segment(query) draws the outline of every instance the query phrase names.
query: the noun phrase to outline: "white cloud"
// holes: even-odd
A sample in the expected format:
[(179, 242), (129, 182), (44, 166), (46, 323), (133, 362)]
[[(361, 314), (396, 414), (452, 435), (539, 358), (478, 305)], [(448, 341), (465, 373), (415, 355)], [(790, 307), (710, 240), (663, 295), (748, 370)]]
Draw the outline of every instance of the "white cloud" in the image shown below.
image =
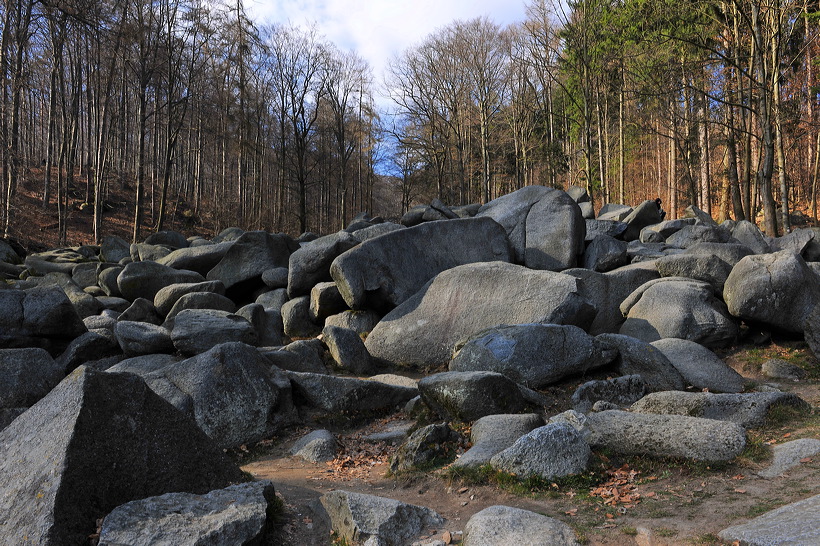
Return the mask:
[(304, 24), (316, 22), (318, 31), (342, 49), (354, 50), (371, 64), (376, 80), (381, 80), (389, 59), (421, 41), (432, 32), (456, 20), (467, 20), (484, 15), (502, 25), (524, 20), (525, 14), (525, 0), (304, 0), (250, 0), (246, 7), (253, 18), (260, 22)]

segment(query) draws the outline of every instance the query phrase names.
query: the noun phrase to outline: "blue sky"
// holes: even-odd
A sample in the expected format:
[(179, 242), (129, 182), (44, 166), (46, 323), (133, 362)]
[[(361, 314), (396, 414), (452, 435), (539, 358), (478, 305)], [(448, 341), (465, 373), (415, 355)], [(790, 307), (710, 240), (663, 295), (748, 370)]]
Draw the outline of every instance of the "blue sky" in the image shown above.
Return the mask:
[(390, 58), (422, 41), (427, 35), (455, 20), (467, 20), (484, 15), (502, 25), (525, 20), (525, 0), (249, 0), (245, 0), (245, 7), (257, 22), (305, 24), (315, 22), (320, 33), (341, 48), (355, 51), (372, 65), (376, 81), (382, 80), (384, 70)]

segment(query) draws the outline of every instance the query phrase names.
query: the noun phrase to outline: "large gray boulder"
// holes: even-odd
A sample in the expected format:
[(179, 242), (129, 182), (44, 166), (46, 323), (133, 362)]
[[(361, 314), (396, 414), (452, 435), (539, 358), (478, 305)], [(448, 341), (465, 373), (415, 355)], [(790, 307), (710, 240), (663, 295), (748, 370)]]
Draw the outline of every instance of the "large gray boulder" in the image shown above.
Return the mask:
[(617, 333), (625, 319), (620, 310), (620, 306), (624, 299), (646, 282), (659, 278), (659, 274), (653, 262), (643, 262), (625, 266), (609, 272), (602, 273), (580, 268), (566, 270), (564, 273), (575, 277), (582, 281), (579, 285), (581, 295), (593, 304), (598, 311), (588, 330), (593, 336), (603, 333)]
[(515, 261), (532, 269), (549, 270), (563, 270), (577, 265), (579, 256), (583, 254), (586, 226), (581, 210), (576, 202), (562, 190), (540, 186), (529, 186), (498, 198), (481, 207), (476, 218), (489, 217), (501, 224), (508, 235), (513, 248)]
[(815, 273), (809, 268), (803, 258), (793, 252), (787, 250), (771, 254), (747, 256), (735, 265), (725, 283), (723, 296), (731, 314), (744, 320), (758, 322), (790, 332), (802, 333), (806, 319), (820, 299), (820, 284)]
[(707, 392), (655, 392), (647, 395), (630, 408), (631, 412), (670, 415), (684, 415), (731, 422), (736, 423), (745, 428), (756, 428), (764, 425), (769, 412), (774, 408), (785, 406), (808, 412), (811, 410), (811, 406), (794, 394), (779, 392), (762, 392), (739, 394), (718, 394)]
[(314, 322), (311, 316), (310, 309), (310, 300), (309, 296), (300, 296), (289, 300), (282, 305), (281, 310), (281, 314), (283, 322), (283, 330), (285, 335), (291, 338), (308, 338), (313, 337), (321, 333), (321, 327)]
[(603, 402), (621, 407), (628, 407), (641, 398), (646, 394), (646, 384), (640, 375), (626, 375), (610, 379), (589, 381), (580, 385), (572, 395), (571, 400), (574, 410), (581, 413), (587, 413), (592, 410), (597, 402)]
[(493, 372), (477, 371), (473, 372), (447, 372), (430, 375), (419, 380), (418, 389), (422, 399), (434, 412), (446, 419), (470, 422), (485, 416), (495, 414), (517, 413), (525, 408), (527, 404), (522, 388), (514, 382), (501, 374)]
[(336, 490), (323, 495), (320, 500), (330, 518), (332, 530), (346, 541), (376, 546), (390, 546), (410, 543), (427, 528), (443, 524), (444, 520), (435, 512), (427, 508), (403, 503), (396, 500), (340, 490)]
[(171, 338), (175, 347), (184, 354), (193, 355), (205, 352), (223, 343), (232, 342), (240, 342), (255, 345), (257, 341), (258, 335), (248, 320), (243, 317), (225, 311), (209, 309), (186, 309), (174, 317), (174, 324), (171, 333)]
[(105, 329), (94, 331), (89, 331), (76, 338), (68, 345), (66, 349), (56, 360), (57, 364), (62, 368), (63, 372), (67, 374), (79, 366), (90, 361), (117, 355), (122, 353), (120, 346), (112, 331)]
[(683, 254), (678, 254), (661, 257), (654, 262), (661, 277), (683, 277), (705, 282), (713, 286), (718, 293), (722, 293), (723, 287), (731, 271), (732, 266), (715, 255)]
[(265, 307), (257, 303), (245, 305), (235, 313), (246, 319), (252, 326), (257, 335), (257, 345), (266, 347), (281, 346), (285, 341), (283, 320), (279, 311)]
[(418, 390), (414, 388), (390, 385), (380, 382), (312, 373), (286, 372), (294, 387), (294, 400), (332, 415), (347, 414), (351, 415), (381, 413), (393, 410), (418, 395)]
[(175, 351), (170, 331), (163, 327), (147, 323), (132, 321), (118, 321), (114, 329), (114, 333), (123, 352), (128, 356), (133, 356), (160, 353), (171, 353)]
[(141, 261), (127, 264), (117, 277), (117, 284), (119, 291), (126, 300), (133, 301), (138, 298), (144, 298), (152, 302), (155, 296), (160, 289), (173, 284), (182, 283), (197, 283), (205, 280), (200, 274), (192, 271), (179, 270), (151, 261)]
[(788, 544), (809, 546), (820, 543), (820, 519), (816, 516), (820, 508), (820, 494), (812, 497), (772, 510), (745, 523), (730, 527), (722, 531), (718, 535), (722, 540), (744, 544), (765, 546), (772, 545), (784, 545)]
[(587, 468), (591, 454), (591, 450), (582, 433), (566, 423), (552, 423), (535, 429), (521, 437), (511, 446), (492, 457), (489, 464), (495, 469), (524, 478), (525, 477), (537, 476), (548, 480), (584, 472)]
[(24, 262), (25, 267), (32, 276), (43, 276), (49, 273), (56, 272), (71, 275), (73, 269), (76, 264), (95, 260), (91, 260), (86, 254), (79, 252), (79, 249), (67, 248), (59, 248), (37, 253), (33, 253), (26, 256)]
[(44, 398), (0, 432), (0, 542), (7, 544), (29, 544), (49, 545), (82, 544), (97, 530), (96, 520), (125, 502), (170, 492), (202, 493), (243, 481), (241, 472), (188, 416), (183, 415), (154, 393), (136, 375), (98, 372), (83, 367), (76, 370)]
[(679, 277), (669, 277), (648, 282), (640, 287), (623, 301), (620, 308), (626, 319), (618, 332), (648, 342), (656, 341), (663, 338), (675, 338), (686, 339), (711, 347), (729, 346), (736, 339), (739, 329), (734, 318), (729, 315), (725, 305), (716, 295), (713, 287), (707, 283)]
[(215, 347), (207, 352), (143, 375), (146, 382), (152, 389), (180, 410), (193, 416), (200, 428), (221, 447), (233, 447), (263, 439), (294, 419), (289, 381), (281, 373), (275, 376), (268, 361), (253, 348), (242, 343), (225, 343)]
[(471, 428), (471, 439), (472, 447), (452, 463), (452, 467), (477, 467), (488, 463), (493, 456), (509, 447), (522, 436), (535, 429), (544, 425), (544, 421), (542, 417), (536, 414), (497, 414), (485, 416), (475, 421)]
[(422, 367), (442, 364), (448, 362), (457, 343), (484, 329), (502, 324), (542, 323), (577, 325), (582, 328), (588, 327), (595, 313), (595, 308), (580, 294), (581, 282), (576, 278), (559, 273), (532, 270), (521, 266), (497, 262), (465, 265), (441, 273), (416, 294), (385, 316), (367, 337), (365, 344), (372, 356), (397, 364)]
[(628, 264), (629, 260), (627, 253), (627, 243), (623, 241), (617, 240), (607, 235), (602, 234), (591, 240), (584, 251), (583, 264), (584, 268), (599, 272), (606, 272)]
[(130, 257), (130, 243), (115, 235), (106, 235), (101, 239), (100, 250), (100, 262), (106, 262), (117, 263), (124, 258)]
[(693, 218), (683, 218), (679, 219), (673, 219), (650, 225), (642, 229), (638, 240), (642, 243), (652, 243), (665, 242), (667, 238), (687, 226), (695, 225), (696, 220)]
[(750, 249), (756, 254), (767, 254), (771, 252), (771, 248), (758, 227), (746, 220), (738, 220), (732, 229), (732, 237)]
[(156, 309), (163, 317), (167, 316), (178, 300), (185, 295), (191, 293), (215, 293), (223, 296), (225, 292), (225, 287), (221, 281), (206, 281), (199, 283), (182, 283), (169, 285), (159, 290), (155, 296), (153, 302)]
[(425, 426), (415, 430), (399, 448), (390, 460), (390, 470), (393, 474), (415, 470), (422, 470), (437, 462), (441, 464), (446, 461), (449, 455), (455, 452), (455, 445), (461, 437), (446, 423), (439, 423)]
[(603, 334), (597, 336), (598, 340), (612, 348), (617, 349), (618, 355), (615, 361), (615, 366), (621, 375), (639, 375), (645, 381), (648, 391), (682, 390), (686, 389), (686, 382), (680, 373), (660, 350), (645, 342), (628, 336), (617, 334)]
[(733, 393), (738, 393), (743, 390), (746, 380), (709, 349), (695, 342), (682, 339), (668, 338), (652, 342), (653, 346), (661, 351), (684, 378), (686, 383), (698, 389), (707, 389), (712, 392)]
[(264, 286), (260, 278), (265, 270), (281, 267), (287, 267), (290, 255), (300, 247), (290, 236), (283, 234), (271, 234), (264, 231), (255, 231), (242, 234), (229, 248), (222, 259), (207, 274), (207, 280), (221, 280), (227, 290), (241, 283), (250, 285), (236, 288), (250, 290)]
[(590, 431), (589, 444), (594, 448), (605, 448), (617, 453), (666, 457), (678, 457), (708, 462), (727, 461), (732, 459), (742, 452), (746, 444), (746, 436), (744, 428), (736, 423), (678, 415), (641, 414), (614, 410), (587, 415), (587, 425)]
[[(64, 273), (58, 273), (54, 272), (37, 279), (38, 285), (46, 285), (53, 284), (62, 288), (69, 300), (72, 302), (81, 318), (97, 315), (101, 309), (101, 305), (97, 299), (86, 292), (75, 283), (70, 276)], [(95, 265), (93, 264), (77, 264), (80, 265)], [(33, 280), (33, 277), (28, 280)]]
[(50, 285), (23, 290), (13, 289), (0, 290), (0, 348), (40, 347), (46, 349), (54, 356), (63, 351), (72, 340), (87, 331), (85, 326), (76, 309), (59, 286)]
[(771, 463), (768, 467), (758, 472), (758, 475), (764, 478), (775, 478), (781, 476), (793, 468), (801, 464), (801, 460), (817, 456), (820, 452), (820, 440), (813, 438), (802, 438), (775, 445), (773, 449), (773, 455)]
[(233, 241), (192, 247), (180, 248), (157, 260), (158, 263), (177, 269), (181, 269), (194, 271), (204, 276), (220, 262), (224, 257), (233, 244)]
[(570, 526), (556, 519), (537, 513), (517, 508), (497, 505), (488, 507), (473, 515), (468, 521), (464, 529), (463, 546), (541, 546), (545, 545), (556, 546), (577, 546), (581, 545)]
[(186, 493), (171, 493), (128, 502), (116, 508), (103, 519), (98, 546), (115, 546), (127, 544), (131, 546), (200, 546), (206, 544), (249, 544), (261, 539), (268, 523), (268, 509), (275, 496), (274, 485), (267, 480), (233, 485), (201, 495)]
[(623, 235), (623, 239), (626, 241), (638, 240), (642, 229), (650, 225), (657, 224), (661, 222), (660, 210), (655, 201), (650, 200), (646, 200), (633, 209), (622, 221), (627, 224), (627, 228)]
[(18, 349), (0, 349), (0, 409), (27, 408), (31, 406), (50, 392), (64, 378), (64, 369), (42, 348), (20, 348)]
[(325, 326), (333, 326), (350, 329), (361, 335), (369, 332), (373, 330), (382, 317), (373, 311), (357, 311), (347, 310), (335, 315), (331, 315), (325, 319)]
[(701, 225), (691, 225), (683, 228), (670, 236), (666, 239), (666, 243), (672, 246), (680, 248), (688, 248), (700, 243), (725, 243), (729, 242), (731, 236), (729, 231), (719, 226)]
[(186, 310), (215, 310), (230, 313), (235, 313), (236, 309), (235, 303), (230, 299), (225, 296), (215, 292), (204, 291), (206, 292), (193, 292), (184, 294), (179, 297), (165, 316), (164, 325), (172, 329), (177, 315)]
[(355, 331), (333, 326), (326, 326), (322, 332), (322, 340), (326, 345), (331, 356), (339, 367), (356, 375), (371, 375), (376, 372), (376, 367), (362, 340)]
[(288, 285), (288, 297), (293, 298), (309, 294), (313, 286), (321, 282), (331, 281), (330, 268), (331, 264), (338, 256), (361, 243), (359, 239), (346, 231), (342, 231), (319, 238), (303, 245), (289, 257)]
[(547, 324), (521, 324), (494, 327), (474, 335), (459, 349), (449, 364), (449, 371), (491, 371), (501, 373), (516, 382), (532, 388), (537, 388), (559, 381), (567, 376), (585, 373), (593, 369), (609, 364), (616, 356), (616, 351), (601, 346), (600, 342), (576, 326)]
[(295, 442), (290, 450), (290, 454), (313, 463), (321, 463), (331, 461), (335, 459), (340, 450), (340, 445), (335, 436), (330, 431), (323, 429), (315, 430), (305, 435)]
[(319, 324), (329, 316), (348, 310), (348, 307), (338, 288), (334, 282), (327, 282), (325, 283), (319, 283), (312, 288), (310, 295), (310, 305), (309, 309), (311, 318)]
[(337, 257), (333, 262), (330, 269), (331, 275), (348, 306), (353, 309), (391, 309), (408, 299), (439, 273), (461, 265), (479, 262), (512, 261), (508, 238), (503, 228), (493, 220), (486, 218), (470, 218), (435, 222), (427, 222), (415, 227), (392, 232), (367, 241)]

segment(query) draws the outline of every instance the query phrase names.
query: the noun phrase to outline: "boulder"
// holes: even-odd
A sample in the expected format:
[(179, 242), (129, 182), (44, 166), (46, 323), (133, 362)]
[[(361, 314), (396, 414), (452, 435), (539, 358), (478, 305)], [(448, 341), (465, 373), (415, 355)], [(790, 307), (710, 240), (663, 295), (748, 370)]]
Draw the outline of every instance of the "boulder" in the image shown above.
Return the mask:
[(663, 338), (676, 338), (687, 339), (709, 347), (717, 347), (729, 345), (737, 338), (739, 330), (735, 320), (729, 314), (724, 304), (716, 295), (713, 287), (706, 283), (678, 277), (666, 277), (661, 279), (650, 281), (640, 287), (623, 301), (620, 308), (626, 319), (618, 332), (648, 342), (656, 341)]
[(106, 235), (101, 239), (100, 252), (100, 261), (105, 262), (117, 263), (124, 258), (130, 257), (130, 243), (119, 237), (114, 235)]
[(597, 310), (594, 320), (587, 330), (593, 335), (604, 333), (617, 333), (625, 319), (620, 310), (620, 306), (624, 299), (645, 283), (660, 277), (653, 262), (643, 262), (622, 267), (604, 274), (585, 269), (570, 269), (563, 272), (580, 280), (579, 286), (581, 295), (594, 305)]
[(747, 522), (723, 530), (717, 535), (723, 540), (734, 543), (756, 545), (772, 545), (779, 544), (810, 545), (820, 543), (820, 520), (816, 516), (820, 508), (820, 494), (812, 497), (777, 508)]
[(476, 467), (488, 464), (493, 456), (514, 444), (520, 437), (535, 429), (544, 425), (544, 421), (542, 417), (536, 414), (496, 414), (482, 417), (474, 422), (471, 428), (471, 439), (472, 447), (452, 463), (452, 467)]
[(660, 209), (654, 200), (646, 200), (633, 209), (622, 221), (628, 226), (623, 235), (623, 239), (627, 241), (633, 241), (639, 239), (641, 230), (647, 226), (660, 223), (662, 220), (660, 213)]
[(70, 276), (75, 264), (91, 261), (89, 257), (75, 249), (69, 248), (59, 248), (43, 252), (30, 254), (25, 257), (24, 264), (30, 275), (35, 276), (43, 276), (49, 273), (56, 272), (63, 273)]
[(583, 434), (567, 423), (551, 423), (535, 429), (519, 438), (513, 445), (492, 457), (490, 464), (493, 468), (522, 478), (535, 476), (548, 480), (584, 472), (587, 468), (592, 454)]
[(450, 428), (446, 422), (437, 424), (431, 424), (420, 428), (413, 432), (390, 459), (390, 470), (393, 474), (415, 470), (424, 470), (433, 465), (445, 463), (455, 453), (455, 444), (460, 440), (460, 435)]
[(116, 508), (103, 519), (98, 546), (111, 546), (127, 544), (131, 546), (199, 546), (205, 544), (249, 544), (260, 541), (268, 523), (269, 506), (275, 497), (274, 485), (267, 480), (233, 485), (201, 495), (186, 493), (171, 493), (128, 502)]
[(103, 329), (94, 331), (89, 331), (72, 340), (62, 354), (57, 358), (56, 362), (61, 367), (64, 376), (79, 366), (89, 361), (116, 355), (122, 352), (117, 340), (112, 331)]
[(694, 205), (689, 205), (684, 212), (684, 218), (693, 218), (698, 220), (699, 224), (710, 226), (717, 226), (717, 223), (712, 219), (710, 215), (696, 206)]
[(128, 356), (133, 356), (160, 353), (173, 353), (175, 349), (169, 330), (164, 327), (142, 322), (128, 321), (118, 321), (114, 329), (114, 333), (123, 352)]
[(243, 307), (236, 312), (237, 315), (246, 319), (252, 326), (257, 335), (257, 345), (269, 347), (282, 345), (285, 339), (283, 322), (281, 314), (274, 309), (266, 308), (259, 304), (253, 303)]
[(179, 270), (151, 261), (141, 261), (127, 264), (117, 277), (117, 287), (124, 298), (133, 301), (138, 298), (144, 298), (152, 302), (157, 292), (161, 289), (172, 284), (181, 283), (197, 283), (205, 280), (200, 274), (192, 271)]
[(618, 350), (618, 355), (615, 361), (615, 366), (621, 375), (639, 375), (644, 380), (649, 391), (683, 390), (687, 387), (684, 378), (660, 350), (645, 342), (628, 336), (616, 334), (600, 334), (597, 339), (610, 347)]
[(372, 331), (381, 319), (380, 315), (372, 311), (356, 311), (348, 310), (335, 315), (331, 315), (325, 319), (325, 326), (333, 326), (350, 329), (361, 335)]
[(617, 240), (607, 235), (601, 234), (590, 241), (585, 250), (583, 260), (583, 267), (598, 272), (606, 272), (628, 264), (629, 260), (627, 253), (627, 242)]
[(269, 309), (273, 309), (281, 313), (281, 308), (289, 299), (287, 295), (287, 290), (283, 288), (278, 288), (261, 294), (256, 298), (255, 302), (260, 304)]
[(802, 255), (809, 246), (811, 242), (815, 239), (815, 233), (812, 229), (806, 228), (799, 228), (785, 235), (771, 239), (769, 243), (772, 252), (788, 250), (796, 254)]
[(678, 415), (663, 415), (634, 413), (615, 410), (610, 410), (597, 413), (590, 413), (587, 417), (587, 425), (590, 431), (589, 444), (594, 448), (605, 448), (617, 453), (654, 456), (659, 457), (678, 457), (708, 462), (728, 461), (739, 455), (746, 446), (746, 436), (744, 428), (738, 424), (730, 422)]
[(125, 502), (170, 492), (203, 493), (244, 480), (240, 471), (193, 422), (155, 394), (136, 375), (98, 372), (83, 367), (76, 370), (45, 397), (0, 432), (0, 522), (0, 542), (7, 544), (27, 543), (45, 545), (82, 544), (96, 531), (98, 519)]
[(764, 478), (775, 478), (781, 476), (793, 468), (800, 465), (802, 460), (814, 457), (820, 454), (820, 440), (813, 438), (800, 438), (802, 439), (792, 440), (782, 444), (778, 444), (773, 447), (773, 455), (771, 463), (768, 467), (758, 472), (758, 475)]
[(559, 273), (533, 270), (510, 264), (496, 262), (461, 266), (441, 273), (411, 298), (385, 316), (366, 338), (365, 345), (372, 356), (397, 364), (422, 367), (442, 364), (448, 362), (457, 343), (484, 329), (502, 324), (543, 323), (576, 325), (582, 328), (589, 326), (595, 313), (594, 307), (580, 294), (581, 284), (576, 278)]
[(318, 335), (321, 331), (321, 327), (312, 321), (310, 310), (310, 300), (309, 296), (300, 296), (289, 300), (282, 305), (281, 310), (281, 314), (283, 322), (283, 327), (285, 335), (293, 339), (298, 338), (309, 338)]
[[(362, 242), (391, 232), (400, 230), (406, 228), (403, 225), (390, 222), (384, 222), (353, 231), (352, 234), (355, 238)], [(470, 217), (468, 216), (458, 216), (461, 217)]]
[(602, 401), (625, 409), (643, 397), (646, 393), (646, 384), (640, 375), (627, 375), (611, 379), (587, 381), (576, 389), (571, 398), (572, 405), (574, 410), (581, 413), (587, 413), (592, 410), (595, 404)]
[(160, 231), (150, 234), (144, 241), (146, 244), (167, 246), (174, 249), (188, 248), (189, 244), (187, 238), (180, 232), (169, 230)]
[(155, 325), (161, 325), (164, 319), (160, 316), (155, 307), (149, 300), (142, 298), (136, 298), (131, 305), (118, 316), (117, 321), (130, 321), (143, 322)]
[(295, 401), (335, 416), (341, 413), (356, 415), (365, 415), (391, 411), (407, 402), (418, 394), (418, 390), (414, 388), (389, 385), (380, 382), (312, 373), (286, 372), (293, 385)]
[(142, 376), (165, 367), (169, 365), (180, 361), (181, 359), (175, 355), (165, 354), (148, 354), (139, 356), (127, 358), (122, 360), (104, 371), (111, 373), (132, 373), (136, 375)]
[(641, 243), (663, 243), (671, 236), (685, 227), (694, 225), (697, 220), (689, 218), (683, 218), (664, 221), (659, 223), (650, 225), (642, 229), (640, 233), (639, 239)]
[(701, 242), (687, 248), (682, 254), (684, 255), (709, 256), (714, 256), (727, 263), (730, 267), (734, 267), (742, 258), (755, 254), (749, 247), (743, 244), (735, 243), (719, 243)]
[(237, 286), (233, 292), (249, 292), (263, 285), (261, 277), (265, 270), (280, 267), (287, 267), (290, 255), (300, 247), (290, 236), (283, 234), (271, 234), (264, 231), (255, 231), (242, 234), (229, 248), (220, 262), (207, 273), (207, 280), (221, 280), (228, 291), (236, 285), (247, 284), (247, 286)]
[(714, 255), (678, 254), (661, 257), (654, 262), (661, 277), (670, 277), (687, 278), (705, 282), (711, 285), (717, 293), (721, 293), (726, 280), (732, 269), (731, 265)]
[(466, 525), (462, 542), (462, 546), (484, 546), (492, 544), (494, 546), (539, 546), (547, 544), (551, 546), (581, 546), (570, 526), (556, 519), (541, 514), (518, 508), (496, 505), (484, 509), (471, 516)]
[(604, 347), (592, 337), (576, 326), (547, 324), (520, 324), (516, 325), (494, 327), (474, 335), (459, 349), (449, 364), (450, 371), (489, 371), (501, 373), (516, 382), (532, 388), (538, 388), (557, 382), (570, 375), (577, 375), (608, 364), (616, 357), (616, 351)]
[(788, 380), (793, 382), (804, 380), (808, 375), (805, 369), (797, 365), (781, 359), (769, 359), (762, 364), (761, 371), (764, 376), (773, 379)]
[(360, 240), (346, 231), (341, 231), (336, 233), (322, 237), (304, 245), (293, 253), (289, 260), (288, 285), (288, 297), (293, 298), (309, 294), (313, 286), (321, 282), (327, 282), (332, 280), (330, 272), (331, 263), (341, 254), (359, 244)]
[(648, 414), (683, 415), (736, 423), (745, 428), (757, 428), (764, 425), (769, 413), (773, 408), (786, 406), (807, 412), (811, 411), (811, 406), (794, 394), (778, 392), (762, 392), (739, 394), (718, 394), (707, 392), (655, 392), (647, 395), (630, 408), (632, 412)]
[(229, 342), (240, 342), (250, 344), (256, 344), (258, 336), (252, 325), (245, 318), (225, 311), (209, 309), (185, 309), (174, 317), (174, 324), (171, 333), (171, 338), (175, 347), (183, 354), (192, 355), (203, 353), (221, 344)]
[(330, 355), (339, 367), (356, 375), (372, 375), (376, 370), (375, 364), (358, 334), (353, 330), (332, 326), (326, 326), (322, 332), (322, 340), (327, 345)]
[(310, 304), (309, 308), (311, 319), (317, 323), (322, 323), (327, 317), (344, 311), (348, 309), (347, 304), (338, 289), (335, 283), (331, 282), (319, 283), (312, 288), (310, 295)]
[(433, 223), (429, 222), (412, 228), (392, 232), (366, 242), (344, 253), (334, 260), (330, 269), (331, 275), (348, 306), (353, 309), (391, 309), (405, 301), (418, 291), (437, 274), (461, 265), (479, 262), (509, 262), (511, 258), (509, 242), (503, 228), (489, 218), (472, 218)]
[(743, 390), (746, 380), (709, 349), (697, 343), (682, 339), (669, 338), (651, 342), (653, 346), (661, 351), (664, 355), (681, 374), (686, 383), (698, 389), (706, 389), (713, 392), (732, 393), (738, 393)]
[(341, 449), (334, 435), (328, 430), (321, 429), (310, 432), (302, 437), (294, 443), (290, 450), (290, 454), (313, 463), (322, 463), (334, 460)]
[(604, 220), (600, 219), (592, 220), (585, 220), (586, 226), (586, 241), (591, 241), (596, 237), (600, 235), (606, 235), (618, 239), (622, 236), (627, 227), (626, 223), (610, 220)]
[[(264, 356), (275, 366), (283, 370), (301, 372), (324, 374), (329, 373), (323, 361), (324, 350), (319, 339), (295, 341), (284, 347), (259, 347), (259, 352)], [(314, 347), (314, 342), (318, 347)]]
[(230, 299), (218, 293), (212, 292), (192, 292), (180, 296), (168, 312), (165, 319), (165, 325), (172, 329), (176, 317), (182, 312), (186, 310), (216, 310), (227, 313), (235, 313), (236, 309), (235, 303)]
[(719, 226), (701, 225), (692, 225), (684, 227), (667, 238), (666, 242), (668, 245), (680, 248), (687, 248), (700, 243), (725, 243), (729, 242), (731, 236), (729, 231), (724, 229)]
[(0, 348), (40, 347), (49, 351), (53, 356), (62, 352), (73, 339), (87, 331), (85, 326), (73, 305), (60, 287), (51, 285), (22, 290), (12, 289), (0, 290)]
[(122, 297), (117, 281), (119, 274), (123, 271), (124, 267), (122, 266), (114, 266), (101, 269), (98, 268), (98, 283), (106, 295), (113, 297)]
[(233, 242), (225, 242), (199, 246), (185, 247), (180, 247), (165, 256), (158, 259), (158, 263), (177, 269), (194, 271), (204, 276), (220, 262), (224, 257), (233, 244)]
[(430, 375), (420, 380), (418, 384), (418, 390), (424, 402), (436, 413), (445, 419), (470, 422), (485, 416), (495, 414), (518, 413), (528, 405), (521, 387), (500, 373), (477, 371), (475, 372), (447, 372)]
[(563, 191), (541, 186), (529, 186), (498, 198), (482, 206), (476, 218), (490, 217), (503, 226), (513, 247), (515, 261), (532, 269), (547, 270), (563, 270), (577, 265), (579, 256), (583, 253), (586, 227), (585, 220), (577, 203)]
[(159, 314), (164, 317), (170, 312), (176, 302), (183, 296), (190, 293), (215, 293), (224, 296), (225, 288), (221, 281), (206, 281), (199, 283), (182, 283), (169, 285), (159, 290), (155, 296), (153, 302), (156, 309)]
[(44, 350), (40, 348), (20, 348), (16, 349), (0, 349), (0, 408), (8, 409), (13, 408), (28, 408), (49, 393), (63, 378), (65, 374), (63, 368)]
[(750, 249), (755, 254), (767, 254), (771, 252), (770, 246), (757, 226), (746, 220), (738, 220), (731, 231), (732, 237)]
[(276, 268), (268, 269), (263, 272), (261, 279), (266, 286), (273, 289), (287, 288), (288, 283), (289, 269), (286, 267), (278, 267)]
[(146, 261), (155, 262), (170, 254), (174, 250), (170, 246), (141, 243), (135, 243), (130, 246), (131, 261), (134, 262)]
[(281, 373), (277, 376), (266, 359), (252, 347), (242, 343), (223, 343), (206, 352), (185, 360), (165, 366), (142, 376), (151, 389), (182, 411), (191, 415), (202, 430), (221, 447), (228, 448), (262, 440), (294, 419), (289, 382)]
[(356, 542), (371, 545), (391, 545), (408, 544), (427, 528), (441, 525), (445, 522), (438, 514), (428, 508), (407, 504), (391, 499), (340, 490), (325, 493), (320, 500), (330, 518), (332, 530), (340, 537), (349, 543)]
[(771, 254), (746, 256), (736, 264), (726, 281), (723, 295), (730, 313), (744, 320), (758, 322), (790, 332), (802, 333), (806, 319), (820, 300), (820, 285), (817, 281), (817, 277), (799, 255), (787, 250)]
[(598, 214), (598, 220), (623, 222), (623, 220), (629, 216), (633, 212), (633, 208), (628, 205), (608, 203), (603, 205)]

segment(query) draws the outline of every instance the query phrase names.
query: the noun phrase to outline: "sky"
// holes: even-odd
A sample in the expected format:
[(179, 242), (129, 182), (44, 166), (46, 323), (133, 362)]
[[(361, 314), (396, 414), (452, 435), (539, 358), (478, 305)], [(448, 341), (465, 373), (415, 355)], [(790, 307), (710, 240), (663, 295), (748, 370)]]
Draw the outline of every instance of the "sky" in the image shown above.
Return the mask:
[(525, 17), (525, 0), (245, 0), (245, 8), (256, 22), (304, 25), (315, 22), (319, 32), (341, 49), (355, 51), (371, 64), (376, 81), (381, 81), (389, 60), (403, 51), (420, 43), (426, 36), (456, 20), (469, 20), (481, 16), (485, 16), (501, 25), (523, 21)]

